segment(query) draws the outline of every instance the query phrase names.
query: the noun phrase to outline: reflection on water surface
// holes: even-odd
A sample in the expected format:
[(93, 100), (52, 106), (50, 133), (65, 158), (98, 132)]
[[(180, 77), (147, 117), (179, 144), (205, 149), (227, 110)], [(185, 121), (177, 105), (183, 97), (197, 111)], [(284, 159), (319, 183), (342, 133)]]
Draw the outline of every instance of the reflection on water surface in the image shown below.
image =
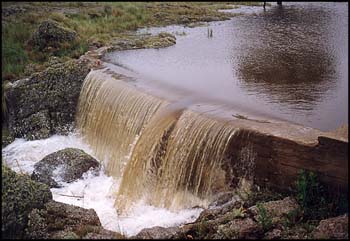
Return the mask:
[[(253, 112), (259, 112), (278, 118), (324, 130), (333, 129), (348, 121), (348, 3), (286, 3), (282, 7), (272, 4), (266, 11), (258, 7), (247, 8), (247, 13), (228, 21), (212, 23), (208, 26), (193, 28), (186, 28), (179, 26), (173, 26), (147, 30), (153, 33), (164, 31), (179, 33), (186, 32), (185, 36), (177, 35), (177, 45), (164, 49), (156, 49), (134, 50), (111, 53), (105, 58), (111, 62), (125, 66), (143, 75), (183, 89), (192, 96), (198, 96), (202, 99), (214, 100), (226, 105), (241, 106)], [(209, 27), (213, 30), (213, 38), (208, 38), (207, 33)]]

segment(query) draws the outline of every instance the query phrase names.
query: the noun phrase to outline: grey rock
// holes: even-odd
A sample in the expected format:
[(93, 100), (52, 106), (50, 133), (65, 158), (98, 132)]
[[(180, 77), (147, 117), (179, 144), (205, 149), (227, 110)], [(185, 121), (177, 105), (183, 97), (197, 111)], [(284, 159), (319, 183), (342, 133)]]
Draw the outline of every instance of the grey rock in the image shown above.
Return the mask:
[(48, 155), (40, 161), (34, 165), (34, 171), (31, 176), (32, 179), (37, 181), (42, 182), (52, 187), (60, 187), (59, 181), (67, 182), (71, 182), (81, 178), (84, 173), (91, 169), (95, 170), (95, 171), (99, 170), (100, 166), (99, 162), (95, 159), (86, 153), (82, 150), (73, 148), (67, 148)]

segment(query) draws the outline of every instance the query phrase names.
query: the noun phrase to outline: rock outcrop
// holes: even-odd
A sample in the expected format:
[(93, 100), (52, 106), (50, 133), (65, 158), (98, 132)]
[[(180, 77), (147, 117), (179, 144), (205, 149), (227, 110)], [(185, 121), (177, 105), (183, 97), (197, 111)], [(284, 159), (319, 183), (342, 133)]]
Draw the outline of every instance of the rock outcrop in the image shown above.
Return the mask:
[(75, 239), (79, 238), (88, 239), (123, 239), (124, 236), (116, 232), (106, 230), (102, 227), (96, 212), (92, 209), (87, 209), (67, 204), (52, 201), (47, 203), (43, 209), (34, 209), (29, 215), (28, 227), (26, 230), (26, 238), (33, 239)]
[(45, 157), (34, 166), (34, 171), (31, 176), (32, 179), (46, 184), (50, 187), (60, 187), (59, 181), (66, 182), (71, 182), (81, 178), (84, 173), (91, 169), (95, 170), (99, 170), (100, 165), (98, 161), (86, 153), (82, 150), (74, 148), (67, 148), (50, 154)]
[(90, 70), (86, 62), (73, 60), (61, 64), (57, 64), (53, 67), (48, 68), (42, 72), (36, 73), (26, 79), (19, 80), (12, 84), (7, 93), (8, 99), (8, 121), (9, 131), (12, 136), (20, 138), (25, 138), (30, 140), (46, 138), (53, 134), (67, 134), (72, 128), (74, 124), (76, 109), (83, 81)]
[(70, 42), (74, 41), (77, 37), (77, 33), (60, 25), (58, 22), (51, 20), (45, 20), (40, 24), (38, 28), (33, 34), (30, 40), (29, 39), (29, 44), (33, 46), (38, 48), (40, 50), (44, 50), (44, 49), (49, 47), (54, 48), (60, 48), (62, 43), (66, 42)]
[[(157, 227), (149, 228), (141, 230), (137, 235), (130, 238), (145, 239), (231, 239), (239, 239), (274, 238), (281, 237), (282, 231), (278, 229), (282, 224), (285, 218), (289, 217), (291, 213), (295, 213), (300, 207), (293, 198), (287, 197), (282, 200), (263, 202), (257, 207), (256, 205), (246, 208), (247, 202), (229, 193), (224, 193), (218, 196), (214, 203), (220, 203), (215, 206), (211, 205), (212, 207), (203, 211), (195, 222), (183, 225), (179, 227), (168, 227), (170, 228)], [(270, 222), (270, 226), (266, 226), (266, 222)], [(226, 204), (224, 200), (227, 200)]]
[(42, 208), (46, 202), (52, 199), (52, 195), (47, 185), (31, 180), (29, 176), (17, 174), (6, 166), (2, 165), (2, 238), (24, 238), (24, 231), (27, 225), (28, 215), (33, 209)]

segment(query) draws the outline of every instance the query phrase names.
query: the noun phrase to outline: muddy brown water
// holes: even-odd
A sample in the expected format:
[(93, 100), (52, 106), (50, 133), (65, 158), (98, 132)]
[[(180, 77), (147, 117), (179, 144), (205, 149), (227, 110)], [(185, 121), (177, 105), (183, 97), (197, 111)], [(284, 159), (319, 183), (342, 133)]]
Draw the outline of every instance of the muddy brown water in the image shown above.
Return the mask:
[[(124, 67), (152, 80), (155, 86), (168, 86), (168, 91), (180, 90), (179, 100), (192, 99), (196, 104), (205, 102), (240, 109), (274, 118), (281, 119), (326, 131), (348, 122), (348, 3), (284, 3), (281, 8), (273, 4), (264, 11), (261, 7), (243, 7), (235, 11), (244, 13), (227, 21), (214, 22), (202, 27), (190, 28), (179, 26), (170, 26), (163, 28), (153, 28), (140, 31), (156, 34), (162, 31), (173, 32), (177, 38), (176, 45), (162, 49), (150, 49), (132, 50), (110, 53), (105, 57), (106, 61)], [(213, 37), (208, 36), (208, 30), (212, 29)]]

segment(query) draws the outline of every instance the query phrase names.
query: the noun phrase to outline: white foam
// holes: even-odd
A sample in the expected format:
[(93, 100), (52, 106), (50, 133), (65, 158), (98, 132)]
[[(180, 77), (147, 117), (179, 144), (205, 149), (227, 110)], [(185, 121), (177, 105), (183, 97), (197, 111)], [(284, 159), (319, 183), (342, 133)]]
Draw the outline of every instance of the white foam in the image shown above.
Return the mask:
[(27, 141), (23, 139), (16, 138), (14, 142), (2, 149), (2, 153), (3, 161), (12, 169), (17, 172), (21, 172), (29, 174), (33, 172), (34, 168), (34, 164), (49, 154), (68, 147), (77, 148), (84, 150), (87, 153), (93, 156), (93, 152), (77, 133), (72, 133), (71, 135), (65, 136), (58, 135), (54, 135), (49, 138), (40, 140)]
[[(198, 208), (194, 209), (186, 209), (175, 212), (169, 210), (148, 205), (142, 200), (135, 204), (126, 217), (118, 216), (117, 212), (114, 206), (115, 194), (119, 188), (120, 181), (106, 175), (102, 170), (96, 175), (90, 171), (84, 174), (83, 178), (71, 183), (63, 183), (63, 188), (52, 188), (53, 199), (57, 201), (78, 206), (85, 208), (93, 208), (96, 212), (101, 222), (102, 226), (106, 229), (123, 233), (127, 236), (131, 236), (136, 234), (144, 228), (148, 228), (156, 226), (166, 227), (177, 226), (185, 223), (194, 221), (199, 215), (202, 209)], [(55, 135), (47, 139), (31, 141), (26, 141), (23, 139), (17, 139), (2, 150), (2, 156), (5, 163), (13, 170), (17, 172), (32, 173), (34, 169), (34, 164), (50, 153), (69, 147), (78, 148), (83, 150), (93, 156), (92, 150), (82, 139), (78, 134), (72, 134), (68, 136), (63, 136)]]

